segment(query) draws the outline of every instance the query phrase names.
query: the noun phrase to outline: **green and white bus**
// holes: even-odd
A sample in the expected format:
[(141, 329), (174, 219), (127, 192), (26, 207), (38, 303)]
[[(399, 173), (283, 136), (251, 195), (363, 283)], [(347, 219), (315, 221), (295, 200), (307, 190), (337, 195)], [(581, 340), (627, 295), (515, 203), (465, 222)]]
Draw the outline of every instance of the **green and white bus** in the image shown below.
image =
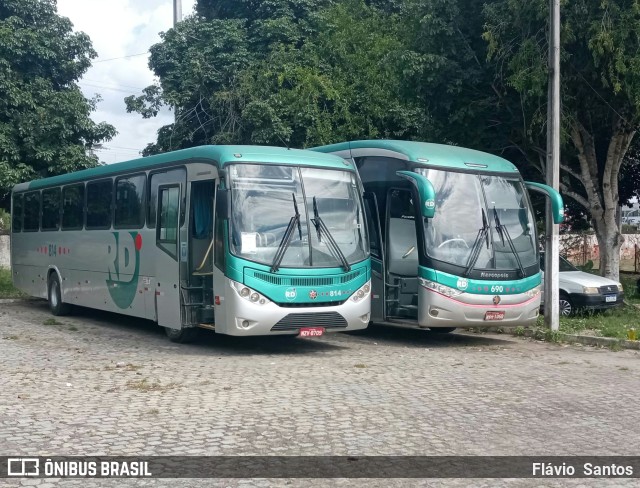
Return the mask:
[(202, 146), (18, 184), (12, 191), (12, 270), (14, 285), (29, 295), (47, 298), (53, 315), (68, 313), (72, 304), (154, 320), (177, 342), (189, 341), (200, 327), (231, 335), (285, 335), (318, 336), (324, 332), (364, 329), (370, 322), (370, 263), (362, 200), (362, 187), (354, 164), (339, 157), (300, 150), (253, 146)]
[(425, 143), (387, 140), (346, 142), (312, 149), (319, 152), (334, 154), (353, 162), (357, 166), (365, 191), (364, 199), (369, 231), (372, 268), (372, 321), (397, 326), (425, 328), (448, 333), (457, 327), (510, 326), (533, 324), (539, 314), (541, 282), (535, 221), (526, 189), (542, 192), (552, 200), (555, 222), (563, 220), (563, 202), (558, 192), (545, 185), (524, 182), (515, 166), (505, 159), (478, 151), (452, 146)]

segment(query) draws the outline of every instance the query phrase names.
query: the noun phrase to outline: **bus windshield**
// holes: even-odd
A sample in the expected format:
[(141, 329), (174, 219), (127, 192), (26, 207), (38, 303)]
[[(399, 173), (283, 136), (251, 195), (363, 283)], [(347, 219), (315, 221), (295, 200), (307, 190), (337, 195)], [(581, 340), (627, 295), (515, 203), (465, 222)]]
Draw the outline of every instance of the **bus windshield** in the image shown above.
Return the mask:
[(534, 227), (530, 204), (523, 185), (518, 178), (483, 175), (419, 168), (417, 172), (427, 177), (433, 185), (436, 193), (436, 212), (434, 218), (424, 220), (427, 254), (434, 259), (460, 266), (483, 270), (517, 270), (535, 265), (537, 261)]
[[(232, 211), (230, 245), (232, 253), (239, 257), (262, 264), (279, 267), (336, 267), (359, 262), (368, 256), (367, 243), (364, 234), (364, 221), (359, 188), (355, 174), (346, 171), (267, 164), (233, 164), (229, 170), (232, 199)], [(324, 224), (321, 231), (318, 220)], [(284, 237), (288, 229), (290, 236)]]

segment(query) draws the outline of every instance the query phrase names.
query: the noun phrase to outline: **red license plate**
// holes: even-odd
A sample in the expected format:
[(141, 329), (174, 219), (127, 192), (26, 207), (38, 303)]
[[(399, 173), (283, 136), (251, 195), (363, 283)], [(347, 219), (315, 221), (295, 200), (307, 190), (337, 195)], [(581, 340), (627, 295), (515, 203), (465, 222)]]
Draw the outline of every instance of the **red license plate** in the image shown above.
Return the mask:
[(302, 337), (319, 337), (323, 335), (325, 331), (325, 329), (321, 327), (304, 327), (300, 329), (299, 336)]
[(487, 321), (492, 321), (503, 320), (505, 316), (505, 312), (503, 311), (487, 311), (485, 314), (484, 320)]

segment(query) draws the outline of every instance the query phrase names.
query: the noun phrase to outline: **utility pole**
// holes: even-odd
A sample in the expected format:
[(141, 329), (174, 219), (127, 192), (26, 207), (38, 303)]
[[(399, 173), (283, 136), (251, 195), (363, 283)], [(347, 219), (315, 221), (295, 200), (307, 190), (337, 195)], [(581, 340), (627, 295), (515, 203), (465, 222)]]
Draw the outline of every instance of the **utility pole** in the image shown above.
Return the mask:
[[(178, 23), (182, 21), (182, 0), (173, 0), (173, 28), (175, 29)], [(177, 111), (177, 106), (173, 107), (174, 113), (174, 130), (178, 118)]]
[(182, 21), (182, 1), (180, 0), (173, 0), (173, 27), (175, 28), (177, 24), (178, 23)]
[[(560, 0), (549, 0), (550, 9), (549, 76), (548, 99), (546, 184), (559, 191), (560, 141)], [(546, 209), (546, 233), (544, 295), (544, 304), (545, 312), (544, 317), (545, 325), (555, 332), (559, 329), (559, 225), (553, 223), (551, 203), (547, 198)]]

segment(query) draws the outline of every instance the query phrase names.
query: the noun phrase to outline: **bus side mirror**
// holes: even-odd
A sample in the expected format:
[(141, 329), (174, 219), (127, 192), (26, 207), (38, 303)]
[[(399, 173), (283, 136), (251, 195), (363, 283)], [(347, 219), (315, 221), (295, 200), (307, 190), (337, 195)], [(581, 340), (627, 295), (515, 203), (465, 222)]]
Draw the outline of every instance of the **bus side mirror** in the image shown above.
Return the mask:
[(230, 192), (226, 189), (222, 189), (218, 188), (216, 198), (216, 202), (215, 213), (216, 217), (222, 220), (226, 220), (230, 218)]
[(424, 175), (409, 171), (397, 171), (395, 174), (410, 181), (416, 186), (420, 199), (420, 204), (422, 216), (428, 218), (434, 218), (436, 208), (435, 201), (435, 189), (429, 180)]
[(561, 224), (564, 220), (564, 209), (563, 200), (559, 192), (547, 185), (534, 182), (525, 182), (525, 185), (528, 190), (535, 191), (544, 194), (550, 201), (552, 206), (553, 222), (556, 224)]

